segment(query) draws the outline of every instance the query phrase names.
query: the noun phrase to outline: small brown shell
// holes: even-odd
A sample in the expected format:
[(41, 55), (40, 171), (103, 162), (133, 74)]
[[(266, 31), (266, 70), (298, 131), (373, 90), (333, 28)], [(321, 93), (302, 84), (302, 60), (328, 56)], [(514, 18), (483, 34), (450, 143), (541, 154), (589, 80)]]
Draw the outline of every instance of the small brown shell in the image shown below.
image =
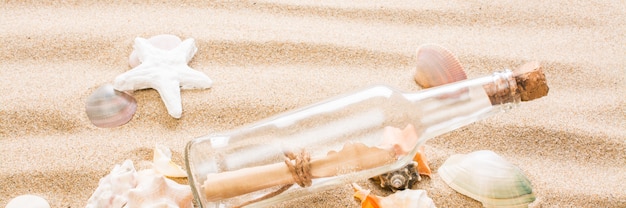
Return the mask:
[(420, 45), (417, 51), (417, 56), (416, 71), (414, 77), (415, 80), (418, 85), (423, 88), (428, 88), (442, 85), (467, 79), (466, 75), (463, 68), (457, 58), (448, 50), (438, 45), (430, 44)]
[(136, 100), (129, 94), (114, 89), (110, 83), (102, 86), (95, 91), (87, 98), (86, 105), (86, 112), (89, 119), (95, 126), (103, 128), (110, 128), (120, 126), (125, 124), (132, 119), (136, 110), (137, 106)]
[(413, 161), (401, 169), (395, 171), (379, 175), (380, 186), (383, 188), (389, 189), (395, 192), (399, 190), (411, 189), (413, 185), (417, 182), (421, 180), (421, 178), (418, 173), (416, 167), (418, 164)]

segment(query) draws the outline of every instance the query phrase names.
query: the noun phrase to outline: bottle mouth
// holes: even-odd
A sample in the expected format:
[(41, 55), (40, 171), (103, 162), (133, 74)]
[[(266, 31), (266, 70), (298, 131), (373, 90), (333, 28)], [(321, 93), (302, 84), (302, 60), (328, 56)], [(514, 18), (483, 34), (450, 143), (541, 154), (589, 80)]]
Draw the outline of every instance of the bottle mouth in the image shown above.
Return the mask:
[(496, 106), (497, 105), (505, 106), (509, 109), (513, 107), (512, 105), (516, 105), (520, 103), (520, 96), (516, 81), (511, 70), (507, 69), (499, 72), (495, 72), (492, 77), (493, 81), (490, 83), (483, 86), (489, 97), (492, 105)]

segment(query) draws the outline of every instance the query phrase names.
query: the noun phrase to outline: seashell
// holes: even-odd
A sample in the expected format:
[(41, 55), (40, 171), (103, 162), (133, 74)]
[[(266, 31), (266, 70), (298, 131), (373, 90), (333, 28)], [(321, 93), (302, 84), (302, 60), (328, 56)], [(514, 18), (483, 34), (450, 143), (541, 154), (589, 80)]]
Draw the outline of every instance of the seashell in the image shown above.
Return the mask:
[(384, 127), (383, 140), (379, 146), (383, 148), (393, 148), (393, 149), (397, 156), (405, 156), (414, 149), (417, 142), (419, 138), (415, 128), (412, 124), (408, 124), (404, 129), (401, 129), (390, 126)]
[[(371, 178), (380, 183), (381, 187), (389, 189), (393, 191), (408, 189), (416, 182), (421, 180), (420, 174), (430, 176), (431, 171), (424, 153), (424, 146), (420, 146), (416, 154), (413, 159), (413, 162), (398, 170), (383, 174), (377, 177)], [(393, 148), (396, 155), (400, 157), (407, 155), (414, 149), (418, 139), (415, 127), (411, 124), (409, 124), (402, 130), (391, 126), (385, 127), (383, 135), (384, 139), (379, 146), (383, 148)]]
[(432, 44), (426, 44), (420, 46), (417, 51), (417, 63), (414, 78), (417, 84), (423, 88), (428, 88), (442, 85), (462, 80), (467, 79), (466, 75), (463, 68), (457, 58), (448, 50), (440, 46)]
[(137, 186), (137, 173), (131, 160), (126, 160), (120, 165), (116, 165), (111, 172), (100, 180), (98, 186), (87, 202), (86, 208), (113, 207), (121, 207), (127, 203), (129, 190)]
[(187, 177), (187, 173), (179, 166), (172, 161), (172, 153), (170, 149), (165, 146), (157, 144), (154, 150), (153, 157), (153, 169), (158, 172), (166, 176), (171, 177)]
[(423, 175), (430, 176), (432, 172), (428, 164), (429, 163), (424, 153), (424, 146), (420, 146), (419, 148), (418, 146), (418, 151), (416, 155), (414, 156), (413, 161), (417, 162), (417, 172), (421, 175)]
[(108, 84), (102, 86), (95, 91), (87, 98), (86, 105), (86, 112), (89, 119), (95, 126), (103, 128), (110, 128), (120, 126), (131, 120), (136, 110), (137, 106), (136, 100), (130, 95), (124, 92), (115, 90), (112, 85)]
[(463, 154), (453, 155), (445, 161), (443, 165), (437, 170), (440, 176), (451, 188), (462, 194), (481, 202), (484, 207), (527, 207), (529, 203), (533, 202), (535, 199), (530, 182), (518, 167), (510, 163), (500, 156), (493, 152), (488, 150), (482, 150), (463, 155)]
[(434, 208), (436, 207), (432, 199), (427, 196), (427, 192), (424, 190), (413, 190), (409, 189), (402, 191), (397, 192), (386, 197), (382, 197), (370, 194), (370, 190), (366, 190), (354, 183), (351, 183), (355, 191), (354, 196), (360, 200), (361, 200), (361, 207), (364, 208)]
[(179, 184), (170, 179), (167, 178), (153, 170), (150, 169), (144, 170), (138, 172), (139, 181), (137, 186), (129, 191), (128, 196), (128, 201), (124, 208), (145, 207), (166, 207), (171, 208), (176, 207), (185, 208), (189, 208), (193, 207), (192, 201), (193, 197), (190, 186)]
[[(175, 48), (180, 44), (182, 43), (182, 41), (178, 36), (167, 34), (163, 34), (159, 35), (153, 36), (148, 39), (147, 39), (150, 44), (157, 48), (165, 50), (171, 50)], [(131, 68), (135, 68), (137, 66), (142, 63), (141, 62), (137, 54), (136, 50), (133, 50), (130, 55), (129, 58), (129, 64)]]
[(166, 177), (152, 169), (136, 171), (131, 160), (127, 160), (122, 164), (114, 167), (111, 173), (101, 179), (98, 186), (88, 201), (86, 208), (94, 208), (105, 207), (120, 208), (125, 207), (129, 208), (138, 207), (192, 207), (192, 195), (190, 187), (186, 185), (179, 184)]
[(379, 182), (381, 187), (389, 189), (395, 192), (398, 190), (410, 189), (412, 185), (421, 180), (421, 178), (417, 172), (417, 167), (416, 169), (417, 163), (413, 161), (401, 169), (380, 175), (378, 177)]
[(43, 198), (35, 195), (21, 195), (16, 197), (9, 201), (5, 208), (49, 208), (51, 207), (47, 201)]

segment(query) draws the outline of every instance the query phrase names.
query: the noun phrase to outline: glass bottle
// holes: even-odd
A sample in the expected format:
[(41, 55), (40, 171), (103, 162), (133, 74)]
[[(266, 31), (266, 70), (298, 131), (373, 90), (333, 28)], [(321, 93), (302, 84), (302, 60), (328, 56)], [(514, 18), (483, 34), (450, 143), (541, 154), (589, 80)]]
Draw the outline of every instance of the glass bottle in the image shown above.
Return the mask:
[[(488, 76), (456, 82), (412, 93), (402, 92), (388, 86), (378, 85), (274, 116), (256, 123), (228, 132), (200, 137), (189, 142), (185, 151), (185, 159), (190, 183), (196, 199), (202, 207), (238, 207), (243, 205), (266, 206), (369, 178), (404, 167), (411, 161), (417, 152), (418, 146), (422, 145), (429, 139), (451, 131), (496, 113), (503, 112), (516, 106), (520, 101), (519, 89), (511, 71), (505, 70)], [(325, 175), (309, 176), (310, 184), (303, 184), (286, 172), (294, 169), (285, 163), (299, 159), (285, 159), (285, 151), (304, 152), (310, 157), (310, 168), (313, 173), (321, 166), (314, 162), (326, 159), (334, 152), (338, 152), (350, 144), (362, 144), (368, 147), (376, 147), (381, 145), (385, 127), (393, 127), (403, 129), (409, 125), (413, 125), (418, 140), (408, 154), (399, 156), (390, 162), (373, 161), (368, 165), (361, 164), (382, 157), (369, 151), (333, 158), (337, 162), (324, 168), (336, 169)]]

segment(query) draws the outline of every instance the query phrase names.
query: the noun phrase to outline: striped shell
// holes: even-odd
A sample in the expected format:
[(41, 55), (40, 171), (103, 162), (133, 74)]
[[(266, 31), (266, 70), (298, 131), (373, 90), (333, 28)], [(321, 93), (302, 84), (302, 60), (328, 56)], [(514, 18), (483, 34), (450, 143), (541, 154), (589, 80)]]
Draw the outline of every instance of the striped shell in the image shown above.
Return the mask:
[(136, 100), (130, 95), (124, 92), (115, 90), (110, 83), (102, 86), (95, 91), (87, 98), (86, 105), (86, 113), (89, 119), (95, 126), (103, 128), (110, 128), (120, 126), (125, 124), (132, 119), (136, 110), (137, 106)]
[(440, 46), (432, 44), (426, 44), (420, 46), (417, 51), (417, 60), (414, 78), (417, 84), (423, 88), (429, 88), (467, 79), (466, 75), (463, 68), (457, 58), (448, 50)]

